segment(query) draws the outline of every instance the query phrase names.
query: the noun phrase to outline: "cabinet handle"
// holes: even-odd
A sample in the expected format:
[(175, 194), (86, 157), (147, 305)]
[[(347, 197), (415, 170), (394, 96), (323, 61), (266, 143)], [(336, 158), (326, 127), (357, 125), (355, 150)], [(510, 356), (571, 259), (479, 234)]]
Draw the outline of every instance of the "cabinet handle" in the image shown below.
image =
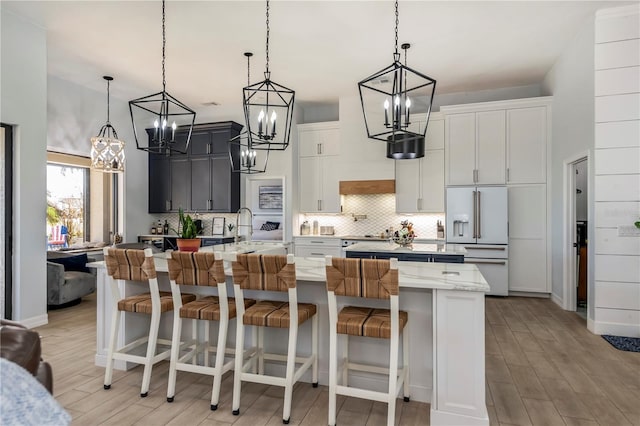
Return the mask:
[(206, 152), (207, 154), (211, 154), (211, 147), (210, 143), (207, 143), (207, 147)]
[(418, 200), (417, 206), (418, 210), (422, 210), (423, 208), (423, 200), (422, 198), (418, 198), (417, 202)]
[(473, 203), (473, 238), (477, 238), (477, 219), (476, 221), (477, 215), (477, 191), (473, 191), (472, 193)]
[(510, 179), (510, 170), (511, 169), (507, 168), (506, 173), (506, 177), (507, 183)]
[(324, 253), (317, 253), (313, 252), (309, 254), (312, 254), (310, 255), (320, 256), (324, 256)]
[(317, 145), (317, 154), (321, 154), (322, 152), (321, 148), (321, 144), (319, 142)]
[(321, 211), (322, 209), (321, 200), (317, 200), (317, 205), (318, 211)]
[(210, 199), (208, 200), (207, 201), (207, 209), (210, 210), (212, 209), (212, 200)]
[(482, 238), (481, 235), (481, 191), (477, 191), (477, 201), (478, 205), (477, 210), (477, 237), (478, 239)]
[(172, 205), (171, 200), (166, 200), (165, 205), (167, 211), (171, 210)]

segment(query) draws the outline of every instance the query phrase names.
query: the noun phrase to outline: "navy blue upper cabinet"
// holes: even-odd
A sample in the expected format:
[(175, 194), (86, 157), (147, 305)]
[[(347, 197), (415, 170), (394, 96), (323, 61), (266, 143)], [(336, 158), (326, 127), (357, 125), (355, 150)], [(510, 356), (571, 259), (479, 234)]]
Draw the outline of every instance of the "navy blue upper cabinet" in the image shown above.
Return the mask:
[[(149, 153), (149, 213), (175, 212), (181, 207), (188, 212), (236, 212), (240, 206), (240, 173), (233, 173), (229, 158), (229, 150), (228, 141), (240, 133), (243, 126), (232, 121), (194, 125), (190, 142), (186, 154), (173, 154), (169, 156)], [(179, 127), (176, 132), (176, 148), (184, 150), (188, 133), (184, 128)], [(239, 157), (239, 146), (234, 145), (231, 153), (234, 159)], [(147, 129), (150, 136), (153, 129)]]

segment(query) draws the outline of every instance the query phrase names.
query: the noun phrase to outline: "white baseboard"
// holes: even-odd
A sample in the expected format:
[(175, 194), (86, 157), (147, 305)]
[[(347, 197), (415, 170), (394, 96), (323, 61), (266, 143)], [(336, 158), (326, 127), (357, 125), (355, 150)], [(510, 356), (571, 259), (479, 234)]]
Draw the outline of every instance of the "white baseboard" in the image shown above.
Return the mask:
[(22, 320), (16, 321), (18, 322), (29, 329), (48, 324), (48, 314), (44, 314), (39, 316), (29, 318)]
[(539, 293), (535, 292), (517, 291), (509, 291), (509, 296), (528, 297), (544, 298), (548, 298), (550, 297), (550, 293)]
[(563, 299), (555, 294), (551, 293), (551, 299), (555, 304), (564, 309)]
[(632, 337), (640, 338), (640, 324), (630, 324), (606, 322), (592, 321), (588, 319), (587, 322), (587, 328), (595, 334), (602, 335), (610, 335)]
[(441, 411), (431, 408), (430, 415), (430, 424), (434, 425), (453, 426), (465, 425), (466, 426), (489, 426), (489, 418), (486, 409), (484, 411), (483, 417), (472, 417), (464, 415)]

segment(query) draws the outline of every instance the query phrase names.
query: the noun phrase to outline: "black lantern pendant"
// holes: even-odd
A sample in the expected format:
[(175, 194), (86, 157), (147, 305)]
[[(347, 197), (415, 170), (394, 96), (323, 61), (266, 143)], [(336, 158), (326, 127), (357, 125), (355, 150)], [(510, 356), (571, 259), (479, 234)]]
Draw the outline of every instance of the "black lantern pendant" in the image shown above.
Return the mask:
[[(196, 112), (169, 94), (166, 90), (165, 54), (166, 42), (165, 15), (165, 0), (162, 4), (162, 91), (157, 93), (129, 101), (130, 111), (137, 148), (155, 154), (186, 154), (189, 145), (193, 128)], [(141, 129), (146, 129), (146, 132), (139, 130), (137, 123), (139, 123)]]
[[(425, 136), (437, 81), (408, 67), (406, 63), (406, 50), (411, 46), (407, 42), (401, 46), (405, 51), (405, 64), (400, 63), (400, 54), (398, 50), (398, 26), (399, 22), (398, 1), (395, 0), (395, 47), (394, 60), (391, 65), (359, 82), (358, 85), (368, 137), (374, 139), (387, 142), (387, 157), (397, 159), (410, 159), (423, 157), (425, 152), (424, 141)], [(421, 116), (420, 122), (411, 119), (418, 114)]]
[(269, 17), (269, 0), (266, 0), (266, 61), (265, 80), (255, 84), (249, 85), (243, 89), (243, 101), (246, 125), (253, 148), (257, 150), (285, 150), (289, 144), (295, 94), (294, 91), (271, 80), (269, 68), (269, 38), (270, 34)]
[[(232, 171), (247, 174), (265, 173), (267, 165), (269, 150), (256, 150), (253, 145), (252, 140), (249, 136), (250, 134), (246, 127), (240, 134), (229, 141), (229, 155), (232, 167)], [(250, 57), (254, 55), (250, 52), (245, 52), (244, 55), (247, 59), (247, 84), (250, 85)]]
[(90, 139), (92, 145), (91, 152), (91, 165), (92, 169), (108, 173), (124, 172), (125, 158), (125, 151), (124, 153), (125, 142), (119, 139), (116, 131), (110, 122), (110, 83), (114, 78), (110, 76), (103, 76), (103, 79), (107, 81), (107, 119), (106, 124), (102, 126), (98, 134)]

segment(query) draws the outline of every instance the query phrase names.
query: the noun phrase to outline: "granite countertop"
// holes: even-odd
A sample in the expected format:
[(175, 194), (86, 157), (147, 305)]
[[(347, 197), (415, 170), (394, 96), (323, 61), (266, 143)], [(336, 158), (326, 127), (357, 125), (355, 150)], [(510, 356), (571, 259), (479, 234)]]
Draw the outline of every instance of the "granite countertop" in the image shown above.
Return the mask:
[(465, 255), (467, 252), (465, 248), (459, 245), (435, 244), (429, 244), (415, 243), (408, 247), (404, 247), (394, 243), (386, 241), (387, 242), (370, 241), (372, 242), (363, 242), (354, 244), (345, 248), (348, 251), (380, 253), (405, 253), (428, 254), (462, 255)]
[[(139, 237), (147, 238), (152, 237), (165, 238), (178, 238), (180, 237), (176, 234), (140, 234)], [(234, 238), (234, 236), (232, 235), (197, 235), (196, 238), (207, 239), (223, 239)]]

